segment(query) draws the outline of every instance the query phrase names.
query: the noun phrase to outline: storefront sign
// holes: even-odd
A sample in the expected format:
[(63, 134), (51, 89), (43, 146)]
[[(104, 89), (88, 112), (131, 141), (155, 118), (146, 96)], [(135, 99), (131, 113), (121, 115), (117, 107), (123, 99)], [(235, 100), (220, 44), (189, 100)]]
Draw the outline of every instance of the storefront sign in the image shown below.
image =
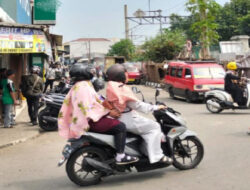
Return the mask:
[(47, 42), (46, 36), (44, 35), (43, 31), (39, 30), (26, 28), (4, 27), (0, 27), (0, 53), (42, 53), (46, 52), (46, 47), (45, 45)]
[(56, 23), (56, 12), (57, 0), (35, 0), (34, 5), (34, 14), (33, 23), (36, 24), (53, 25), (57, 24)]

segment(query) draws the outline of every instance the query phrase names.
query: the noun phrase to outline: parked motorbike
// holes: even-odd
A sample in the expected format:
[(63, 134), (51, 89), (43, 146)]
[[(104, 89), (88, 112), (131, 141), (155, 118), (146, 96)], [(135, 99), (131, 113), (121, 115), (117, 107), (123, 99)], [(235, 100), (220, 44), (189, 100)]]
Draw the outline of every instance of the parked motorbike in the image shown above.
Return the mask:
[(64, 99), (66, 95), (64, 94), (59, 94), (51, 93), (53, 94), (49, 94), (43, 95), (42, 100), (42, 101), (45, 106), (45, 108), (40, 111), (38, 115), (39, 128), (40, 127), (46, 131), (53, 131), (57, 130), (58, 127), (57, 122), (57, 118), (61, 107), (63, 103)]
[[(125, 153), (139, 157), (139, 161), (135, 163), (126, 165), (116, 165), (115, 159), (116, 149), (115, 151), (114, 137), (111, 135), (94, 133), (92, 132), (88, 132), (79, 139), (70, 139), (62, 151), (63, 156), (61, 160), (59, 161), (58, 166), (62, 166), (67, 160), (66, 167), (66, 172), (71, 181), (80, 186), (85, 186), (97, 184), (101, 181), (101, 178), (121, 173), (125, 173), (127, 171), (131, 172), (131, 168), (135, 168), (138, 172), (142, 172), (161, 168), (168, 167), (170, 164), (162, 163), (158, 163), (150, 164), (148, 159), (142, 151), (141, 148), (143, 140), (140, 136), (134, 134), (128, 133), (126, 141)], [(153, 114), (156, 120), (161, 126), (162, 131), (165, 135), (165, 139), (161, 145), (165, 154), (173, 158), (173, 164), (177, 169), (184, 170), (195, 168), (200, 163), (203, 158), (204, 152), (203, 145), (195, 133), (187, 129), (186, 123), (181, 116), (180, 113), (171, 108), (167, 108), (167, 109), (155, 111)], [(161, 102), (157, 101), (157, 96), (159, 96), (159, 90), (157, 90), (155, 96), (156, 104), (161, 105), (165, 105)], [(137, 88), (136, 93), (141, 93)]]
[(250, 109), (250, 80), (248, 79), (244, 79), (246, 80), (241, 83), (241, 86), (244, 90), (243, 96), (243, 100), (244, 104), (239, 106), (235, 106), (232, 96), (227, 92), (221, 89), (217, 89), (211, 90), (205, 93), (205, 98), (207, 110), (211, 112), (212, 113), (219, 113), (226, 109), (234, 109), (232, 110), (239, 109)]
[[(72, 85), (68, 85), (65, 83), (57, 86), (55, 89), (54, 93), (50, 93), (46, 94), (42, 97), (42, 101), (40, 103), (40, 108), (44, 106), (45, 104), (45, 108), (40, 111), (38, 115), (39, 126), (44, 130), (47, 131), (54, 131), (58, 129), (57, 118), (64, 99), (66, 95), (69, 91)], [(92, 79), (92, 83), (94, 87), (97, 92), (102, 89), (104, 88), (104, 81), (97, 78)]]
[(67, 94), (71, 88), (73, 86), (69, 84), (62, 80), (63, 81), (58, 82), (60, 83), (53, 88), (55, 89), (51, 89), (53, 90), (49, 92), (51, 93), (54, 93)]

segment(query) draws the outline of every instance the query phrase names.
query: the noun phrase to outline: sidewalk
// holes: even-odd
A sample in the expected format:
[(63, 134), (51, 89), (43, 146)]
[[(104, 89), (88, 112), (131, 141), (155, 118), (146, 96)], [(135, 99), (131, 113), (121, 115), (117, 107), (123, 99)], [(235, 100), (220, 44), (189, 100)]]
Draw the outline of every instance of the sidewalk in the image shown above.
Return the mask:
[(24, 142), (30, 139), (35, 138), (40, 135), (40, 129), (38, 125), (33, 127), (31, 123), (28, 123), (30, 119), (29, 119), (26, 102), (24, 102), (21, 108), (19, 107), (16, 112), (17, 117), (16, 118), (16, 123), (18, 124), (13, 127), (15, 128), (3, 128), (3, 126), (0, 126), (0, 149), (9, 146), (14, 145), (18, 143)]

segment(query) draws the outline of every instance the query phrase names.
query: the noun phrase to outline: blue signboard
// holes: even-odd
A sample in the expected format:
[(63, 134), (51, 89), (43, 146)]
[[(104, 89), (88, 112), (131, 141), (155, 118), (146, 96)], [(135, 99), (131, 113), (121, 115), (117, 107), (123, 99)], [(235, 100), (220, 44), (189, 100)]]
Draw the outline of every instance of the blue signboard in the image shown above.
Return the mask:
[(16, 18), (17, 23), (26, 24), (31, 24), (31, 11), (30, 0), (16, 0), (17, 6), (17, 20)]
[(24, 35), (42, 35), (44, 34), (42, 30), (32, 29), (28, 28), (24, 28), (10, 27), (0, 27), (0, 34), (9, 34)]

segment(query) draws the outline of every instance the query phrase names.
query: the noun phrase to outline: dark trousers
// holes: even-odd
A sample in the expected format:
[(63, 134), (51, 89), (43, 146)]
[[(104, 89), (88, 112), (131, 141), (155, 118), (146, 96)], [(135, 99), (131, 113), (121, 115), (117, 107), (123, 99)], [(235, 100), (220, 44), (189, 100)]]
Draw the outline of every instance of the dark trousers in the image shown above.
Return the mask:
[(117, 152), (118, 153), (124, 153), (126, 138), (126, 127), (124, 123), (121, 123), (117, 125), (108, 131), (104, 132), (107, 134), (115, 135), (114, 136), (115, 144)]
[(226, 91), (229, 92), (231, 94), (234, 101), (235, 103), (236, 101), (239, 105), (243, 105), (244, 104), (243, 99), (243, 91), (240, 87), (236, 86), (235, 86), (229, 90)]
[(45, 93), (48, 87), (49, 86), (50, 86), (50, 90), (52, 90), (53, 86), (54, 80), (51, 80), (47, 79), (45, 83), (45, 88), (43, 93)]
[(28, 98), (27, 96), (28, 111), (31, 122), (36, 122), (37, 120), (39, 105), (39, 97), (34, 97), (29, 96)]
[(126, 137), (126, 128), (125, 124), (116, 120), (105, 117), (95, 123), (91, 121), (89, 122), (90, 126), (90, 131), (98, 133), (100, 133), (114, 135), (115, 144), (117, 153), (124, 153)]

